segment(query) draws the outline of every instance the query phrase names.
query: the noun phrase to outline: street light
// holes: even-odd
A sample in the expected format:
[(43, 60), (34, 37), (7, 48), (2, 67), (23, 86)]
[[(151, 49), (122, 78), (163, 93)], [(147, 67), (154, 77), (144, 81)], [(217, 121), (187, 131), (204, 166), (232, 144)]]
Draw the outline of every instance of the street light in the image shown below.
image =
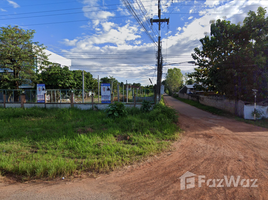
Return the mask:
[(256, 120), (256, 95), (258, 91), (257, 89), (252, 89), (255, 99), (254, 106), (254, 120)]

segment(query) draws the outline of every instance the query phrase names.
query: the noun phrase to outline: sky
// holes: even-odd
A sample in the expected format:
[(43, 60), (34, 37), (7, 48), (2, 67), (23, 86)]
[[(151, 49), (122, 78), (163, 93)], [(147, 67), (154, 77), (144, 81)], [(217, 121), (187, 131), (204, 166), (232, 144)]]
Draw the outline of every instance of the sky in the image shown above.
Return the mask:
[[(157, 24), (151, 25), (149, 20), (158, 18), (158, 0), (0, 0), (0, 26), (5, 27), (9, 25), (14, 26), (16, 25), (24, 29), (31, 29), (36, 31), (33, 41), (35, 41), (45, 45), (48, 50), (72, 60), (71, 70), (84, 70), (93, 74), (93, 78), (112, 76), (121, 82), (136, 83), (142, 83), (142, 85), (150, 85), (149, 78), (156, 84), (156, 62), (157, 42), (159, 33)], [(167, 69), (175, 67), (181, 69), (183, 74), (192, 72), (195, 66), (187, 62), (193, 61), (191, 55), (196, 47), (201, 47), (200, 39), (206, 35), (210, 34), (210, 25), (213, 20), (224, 19), (236, 23), (242, 23), (247, 14), (250, 10), (256, 11), (259, 6), (268, 7), (268, 0), (161, 0), (162, 18), (169, 18), (169, 24), (165, 23), (161, 23), (161, 36), (163, 59), (164, 57), (163, 75), (162, 79), (165, 79)], [(124, 3), (129, 2), (143, 26), (140, 24), (128, 10)]]

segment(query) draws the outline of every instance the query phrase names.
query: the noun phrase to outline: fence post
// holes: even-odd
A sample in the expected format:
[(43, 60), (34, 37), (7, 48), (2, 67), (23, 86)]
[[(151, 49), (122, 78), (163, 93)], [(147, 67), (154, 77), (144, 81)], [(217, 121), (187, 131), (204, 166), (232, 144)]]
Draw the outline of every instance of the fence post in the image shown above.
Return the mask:
[(134, 107), (136, 107), (136, 94), (134, 94)]
[(21, 94), (21, 108), (24, 108), (24, 103), (26, 103), (26, 101), (25, 94)]
[(128, 103), (128, 88), (129, 88), (127, 84), (126, 86), (126, 90), (127, 88), (126, 95), (126, 103)]
[(123, 103), (124, 101), (124, 83), (123, 85)]
[(71, 107), (74, 107), (74, 93), (72, 91), (71, 96)]
[(47, 94), (45, 93), (44, 95), (45, 107), (46, 109), (47, 98)]
[(113, 103), (113, 94), (111, 94), (111, 103)]
[(94, 96), (92, 92), (91, 96), (92, 104), (92, 111), (94, 108), (93, 106), (94, 102)]
[(3, 94), (3, 98), (4, 108), (6, 108), (6, 94)]
[(120, 86), (121, 85), (117, 84), (117, 94), (118, 102), (120, 102)]

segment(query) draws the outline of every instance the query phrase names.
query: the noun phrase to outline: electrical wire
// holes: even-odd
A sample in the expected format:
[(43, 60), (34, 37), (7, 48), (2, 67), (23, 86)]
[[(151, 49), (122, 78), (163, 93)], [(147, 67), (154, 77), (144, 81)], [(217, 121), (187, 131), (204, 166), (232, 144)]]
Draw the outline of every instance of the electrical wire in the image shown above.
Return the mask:
[[(65, 13), (52, 14), (42, 15), (29, 16), (14, 18), (10, 18), (0, 19), (1, 20), (7, 20), (18, 19), (33, 18), (42, 17), (46, 17), (50, 16), (48, 17), (63, 15), (77, 14), (84, 13), (84, 11), (77, 11), (79, 12)], [(115, 9), (100, 10), (103, 11), (110, 11), (117, 10), (117, 8), (113, 8)], [(90, 12), (97, 12), (99, 11), (95, 11), (93, 10)], [(89, 12), (91, 11), (87, 11), (85, 12)]]
[(134, 6), (132, 6), (128, 0), (122, 0), (125, 6), (128, 10), (133, 16), (139, 24), (144, 30), (149, 37), (153, 42), (156, 46), (157, 45), (156, 41), (153, 36), (152, 36), (148, 30), (148, 29), (145, 24), (144, 24), (140, 18), (137, 14), (136, 10), (135, 10)]

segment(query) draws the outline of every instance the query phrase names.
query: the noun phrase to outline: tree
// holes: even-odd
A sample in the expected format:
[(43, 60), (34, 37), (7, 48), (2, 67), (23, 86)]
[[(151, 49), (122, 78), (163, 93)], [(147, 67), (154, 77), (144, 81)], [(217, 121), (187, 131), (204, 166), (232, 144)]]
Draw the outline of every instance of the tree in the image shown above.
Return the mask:
[[(84, 84), (85, 90), (93, 90), (97, 89), (97, 84), (98, 84), (97, 80), (93, 78), (93, 75), (89, 72), (84, 71)], [(75, 81), (75, 85), (74, 88), (77, 89), (82, 89), (82, 77), (83, 71), (81, 70), (76, 70), (72, 71), (72, 73)]]
[(186, 81), (186, 85), (193, 85), (194, 84), (194, 80), (193, 79), (189, 79), (187, 80)]
[[(5, 73), (2, 74), (0, 84), (1, 88), (14, 89), (19, 89), (19, 86), (26, 83), (35, 84), (37, 79), (36, 69), (37, 67), (37, 62), (41, 67), (46, 63), (47, 57), (43, 51), (45, 47), (37, 42), (32, 41), (35, 31), (33, 30), (26, 30), (22, 29), (17, 26), (10, 26), (6, 27), (0, 27), (0, 64), (1, 68), (5, 69)], [(15, 101), (18, 101), (18, 93), (15, 93)], [(9, 71), (12, 70), (12, 72)]]
[(132, 85), (137, 87), (141, 87), (141, 83), (133, 83)]
[(104, 77), (100, 79), (101, 83), (110, 83), (112, 87), (113, 84), (113, 88), (111, 89), (116, 90), (117, 88), (117, 84), (119, 84), (118, 80), (117, 80), (112, 76), (108, 76), (110, 77)]
[(178, 92), (180, 87), (182, 86), (183, 80), (183, 76), (180, 69), (176, 68), (172, 68), (174, 69), (168, 69), (166, 77), (166, 87), (172, 96), (175, 93), (173, 92)]
[(47, 89), (73, 89), (75, 86), (75, 79), (74, 79), (72, 71), (70, 71), (68, 67), (65, 67), (61, 68), (60, 66), (52, 65), (52, 66), (45, 68), (39, 75), (39, 81), (45, 84)]
[(195, 53), (192, 56), (198, 66), (193, 73), (189, 74), (189, 78), (194, 78), (202, 87), (198, 88), (206, 91), (211, 90), (215, 90), (215, 86), (212, 79), (209, 75), (211, 69), (216, 65), (226, 60), (226, 58), (234, 53), (236, 48), (237, 48), (236, 37), (240, 35), (240, 25), (235, 25), (230, 23), (230, 21), (222, 20), (217, 20), (216, 23), (211, 24), (211, 36), (206, 36), (200, 40), (202, 47), (202, 51), (198, 48), (194, 49)]
[(243, 26), (232, 24), (228, 21), (222, 20), (217, 20), (216, 23), (211, 24), (211, 37), (207, 36), (199, 41), (202, 43), (202, 50), (196, 48), (195, 53), (191, 55), (195, 60), (198, 66), (193, 73), (190, 74), (189, 77), (195, 78), (197, 82), (201, 84), (204, 90), (211, 90), (224, 95), (232, 99), (253, 100), (252, 89), (259, 89), (258, 95), (259, 95), (258, 99), (262, 99), (268, 96), (268, 90), (267, 86), (268, 78), (268, 18), (265, 18), (266, 9), (259, 7), (257, 13), (250, 11), (244, 21)]

